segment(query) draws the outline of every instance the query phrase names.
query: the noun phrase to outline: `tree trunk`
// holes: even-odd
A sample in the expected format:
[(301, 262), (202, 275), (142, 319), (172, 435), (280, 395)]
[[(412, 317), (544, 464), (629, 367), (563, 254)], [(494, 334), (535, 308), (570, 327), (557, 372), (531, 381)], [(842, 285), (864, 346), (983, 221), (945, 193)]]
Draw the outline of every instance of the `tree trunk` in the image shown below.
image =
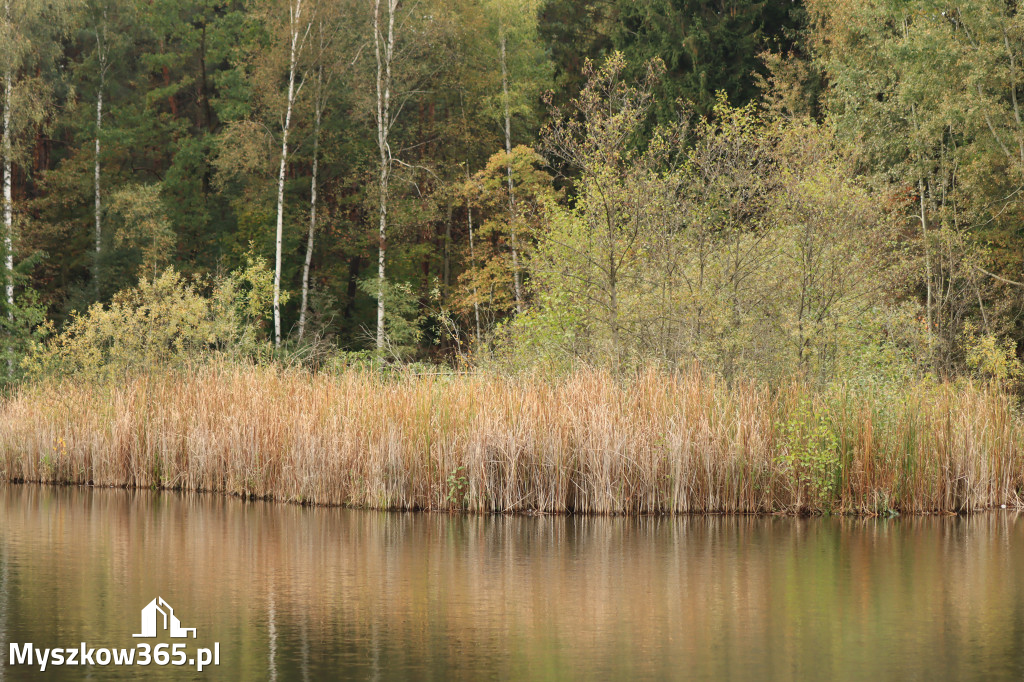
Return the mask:
[[(12, 153), (11, 126), (12, 82), (13, 74), (9, 66), (4, 74), (3, 125), (2, 137), (3, 173), (3, 206), (5, 269), (5, 287), (8, 321), (13, 322), (14, 309), (13, 209), (12, 186)], [(8, 377), (13, 375), (12, 347), (7, 345), (7, 367)], [(10, 0), (5, 3), (5, 14), (8, 21), (10, 20)]]
[(444, 294), (447, 299), (450, 293), (451, 257), (452, 228), (453, 210), (452, 201), (448, 201), (447, 216), (445, 222), (445, 229), (442, 255), (443, 259), (442, 279)]
[(314, 237), (316, 225), (318, 189), (318, 158), (319, 140), (322, 117), (322, 89), (323, 85), (322, 74), (322, 67), (319, 67), (317, 77), (317, 94), (315, 106), (314, 135), (311, 176), (310, 218), (303, 272), (302, 291), (298, 332), (299, 341), (303, 340), (305, 329), (307, 312), (310, 268), (314, 244)]
[(609, 250), (608, 257), (609, 264), (608, 269), (608, 285), (610, 326), (613, 362), (613, 368), (617, 372), (620, 365), (620, 329), (619, 306), (617, 287), (617, 275), (616, 256), (614, 250), (614, 241), (611, 241), (612, 246)]
[(12, 73), (8, 69), (4, 75), (3, 125), (2, 140), (3, 168), (3, 210), (4, 232), (5, 270), (5, 287), (8, 310), (8, 319), (13, 321), (14, 286), (13, 277), (14, 260), (13, 255), (13, 211), (12, 188), (12, 142), (11, 137)]
[[(275, 339), (275, 346), (279, 347), (281, 340), (280, 299), (282, 260), (283, 221), (284, 199), (284, 189), (288, 147), (288, 139), (292, 102), (290, 93), (282, 139), (282, 147), (278, 179), (275, 254), (275, 265), (273, 303)], [(288, 91), (292, 89), (291, 78)]]
[(523, 313), (523, 302), (516, 228), (515, 224), (516, 212), (513, 175), (511, 159), (511, 107), (508, 86), (508, 80), (506, 54), (506, 38), (503, 30), (500, 39), (500, 54), (502, 78), (504, 118), (505, 146), (507, 157), (507, 180), (509, 200), (510, 245), (513, 263), (513, 285), (517, 311)]
[(932, 310), (932, 287), (930, 255), (930, 250), (928, 242), (927, 223), (925, 204), (925, 187), (923, 178), (919, 178), (920, 212), (920, 218), (922, 233), (922, 238), (925, 257), (926, 277), (926, 306), (927, 328), (928, 338), (930, 347), (933, 327)]
[(96, 103), (96, 121), (94, 153), (94, 245), (95, 251), (94, 270), (93, 274), (97, 297), (100, 292), (100, 263), (102, 236), (102, 206), (101, 183), (101, 139), (103, 108), (103, 96), (107, 64), (107, 59), (105, 37), (105, 24), (97, 30), (97, 53), (99, 64), (99, 79)]
[(100, 135), (102, 124), (102, 108), (103, 104), (102, 81), (97, 95), (96, 116), (96, 130), (94, 160), (94, 237), (97, 260), (101, 251), (101, 236), (102, 232), (101, 213), (102, 209), (101, 192), (101, 165), (100, 161), (101, 145)]
[(385, 265), (387, 241), (387, 217), (390, 175), (392, 164), (391, 150), (389, 144), (390, 118), (391, 74), (394, 46), (394, 20), (398, 0), (388, 0), (388, 31), (383, 53), (381, 48), (380, 13), (381, 0), (375, 0), (373, 21), (375, 52), (377, 65), (376, 80), (376, 108), (377, 140), (380, 158), (379, 189), (378, 292), (376, 350), (382, 351), (385, 344), (385, 290), (386, 286)]
[(288, 88), (285, 118), (282, 131), (282, 147), (278, 179), (275, 266), (273, 303), (275, 338), (275, 346), (280, 348), (281, 338), (280, 295), (281, 284), (284, 194), (284, 189), (291, 119), (296, 93), (295, 85), (299, 42), (299, 23), (302, 7), (302, 0), (297, 0), (293, 11), (290, 7), (290, 48)]
[[(472, 210), (471, 205), (467, 203), (467, 210), (469, 234), (470, 254), (471, 262), (475, 268), (476, 261), (475, 255), (474, 232)], [(473, 293), (474, 299), (474, 309), (476, 333), (476, 337), (479, 341), (481, 337), (481, 329), (480, 316), (477, 287), (474, 285)]]

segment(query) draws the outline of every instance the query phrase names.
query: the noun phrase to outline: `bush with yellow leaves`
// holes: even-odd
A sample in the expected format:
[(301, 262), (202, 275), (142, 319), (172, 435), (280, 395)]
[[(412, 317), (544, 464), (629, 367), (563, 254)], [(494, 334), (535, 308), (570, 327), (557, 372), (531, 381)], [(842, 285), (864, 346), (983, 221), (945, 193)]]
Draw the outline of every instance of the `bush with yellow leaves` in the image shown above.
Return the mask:
[(1016, 342), (987, 333), (981, 334), (974, 324), (967, 321), (964, 325), (961, 341), (967, 367), (980, 379), (996, 383), (1007, 388), (1014, 388), (1024, 377), (1024, 366), (1018, 358)]
[(152, 279), (142, 278), (137, 287), (116, 293), (109, 305), (94, 304), (84, 313), (74, 313), (65, 328), (46, 343), (38, 343), (26, 361), (29, 370), (38, 374), (79, 374), (91, 376), (121, 375), (131, 371), (182, 367), (219, 355), (258, 355), (267, 351), (260, 324), (272, 290), (272, 272), (250, 252), (247, 256), (247, 266), (210, 286), (203, 282), (191, 282), (170, 267)]

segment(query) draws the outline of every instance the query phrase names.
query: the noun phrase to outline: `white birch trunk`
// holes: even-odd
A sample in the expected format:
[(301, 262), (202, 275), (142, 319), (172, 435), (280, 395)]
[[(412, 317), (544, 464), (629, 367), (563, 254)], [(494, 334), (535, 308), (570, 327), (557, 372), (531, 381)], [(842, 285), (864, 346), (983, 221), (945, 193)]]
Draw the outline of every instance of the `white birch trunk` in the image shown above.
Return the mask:
[(101, 249), (102, 222), (101, 217), (102, 206), (101, 193), (101, 165), (100, 160), (101, 148), (100, 133), (102, 125), (102, 110), (103, 104), (102, 81), (97, 97), (96, 116), (96, 130), (94, 160), (94, 231), (95, 251), (98, 260)]
[(926, 306), (927, 330), (930, 346), (933, 326), (932, 313), (932, 288), (930, 254), (930, 249), (928, 241), (927, 224), (927, 219), (925, 207), (925, 187), (924, 180), (919, 177), (920, 213), (920, 220), (922, 232), (922, 239), (925, 257), (926, 279)]
[(391, 152), (389, 144), (392, 65), (394, 50), (394, 23), (398, 0), (387, 0), (388, 12), (388, 32), (382, 55), (380, 23), (380, 12), (381, 0), (375, 0), (373, 21), (375, 52), (377, 65), (376, 82), (376, 109), (377, 139), (380, 158), (379, 189), (380, 193), (379, 204), (378, 295), (376, 346), (378, 352), (384, 350), (385, 340), (385, 291), (386, 283), (385, 268), (389, 185), (392, 162)]
[[(476, 262), (475, 255), (474, 232), (472, 210), (471, 205), (467, 203), (467, 210), (469, 234), (470, 254), (471, 263), (475, 266)], [(477, 287), (474, 285), (473, 293), (474, 297), (474, 309), (476, 333), (476, 337), (478, 341), (481, 337), (481, 327)]]
[[(3, 174), (3, 205), (5, 268), (5, 287), (8, 321), (13, 322), (14, 312), (13, 208), (12, 189), (12, 144), (11, 137), (12, 73), (9, 68), (4, 75), (3, 127), (2, 136)], [(9, 377), (13, 375), (12, 347), (7, 345), (7, 371)], [(9, 19), (9, 2), (6, 6)]]
[[(5, 270), (5, 287), (8, 320), (13, 323), (14, 303), (13, 213), (12, 180), (12, 133), (11, 128), (12, 86), (13, 72), (9, 63), (4, 74), (3, 113), (3, 128), (0, 143), (3, 159), (3, 203)], [(8, 377), (13, 375), (12, 347), (7, 345), (7, 367)], [(10, 0), (5, 0), (4, 7), (6, 22), (11, 22)]]
[(523, 301), (516, 228), (515, 224), (516, 214), (513, 174), (511, 162), (511, 111), (506, 56), (506, 37), (502, 29), (500, 40), (500, 55), (502, 78), (504, 118), (505, 146), (508, 158), (507, 171), (507, 180), (509, 199), (509, 211), (510, 243), (513, 265), (513, 285), (517, 311), (523, 313)]
[(107, 66), (106, 37), (106, 26), (105, 21), (97, 30), (97, 55), (99, 63), (99, 79), (96, 104), (96, 120), (94, 162), (94, 236), (96, 261), (95, 270), (95, 276), (98, 284), (99, 276), (99, 259), (101, 251), (102, 225), (101, 170), (101, 142), (100, 137), (102, 129), (103, 99)]
[(298, 331), (299, 340), (303, 339), (305, 329), (308, 303), (309, 277), (313, 249), (317, 215), (318, 183), (318, 149), (323, 107), (322, 92), (323, 83), (322, 67), (318, 70), (317, 79), (317, 94), (315, 106), (314, 137), (312, 158), (311, 181), (310, 216), (309, 226), (303, 272), (301, 304)]
[(9, 69), (4, 76), (3, 128), (2, 139), (3, 169), (3, 204), (6, 300), (8, 305), (8, 319), (13, 320), (14, 287), (13, 276), (14, 261), (13, 256), (13, 211), (12, 188), (12, 146), (11, 133), (12, 74)]
[(296, 75), (300, 33), (299, 24), (302, 8), (302, 0), (297, 0), (293, 8), (289, 7), (290, 21), (290, 48), (288, 88), (285, 117), (282, 129), (282, 146), (278, 179), (276, 237), (275, 246), (275, 267), (273, 301), (275, 340), (275, 346), (280, 348), (281, 338), (280, 295), (281, 287), (284, 193), (288, 149), (288, 142), (292, 113), (296, 95)]

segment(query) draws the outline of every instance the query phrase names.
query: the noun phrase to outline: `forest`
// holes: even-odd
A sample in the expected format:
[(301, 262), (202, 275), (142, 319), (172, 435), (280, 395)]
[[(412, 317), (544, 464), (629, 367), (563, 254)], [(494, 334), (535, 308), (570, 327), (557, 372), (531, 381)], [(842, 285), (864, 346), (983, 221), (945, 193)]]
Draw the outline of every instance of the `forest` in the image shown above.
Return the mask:
[[(652, 364), (670, 368), (698, 361), (725, 376), (771, 379), (799, 372), (825, 383), (841, 377), (880, 381), (972, 375), (1012, 382), (1020, 376), (1024, 131), (1019, 102), (1024, 23), (1014, 3), (629, 0), (6, 0), (2, 28), (5, 321), (8, 380), (38, 367), (163, 360), (227, 349), (346, 364), (363, 359), (566, 369), (580, 362), (620, 369)], [(169, 321), (159, 334), (137, 332), (159, 314)]]
[[(0, 35), (2, 122), (5, 384), (2, 472), (7, 479), (220, 489), (264, 497), (377, 507), (633, 511), (955, 510), (1017, 501), (1024, 486), (1019, 405), (1024, 330), (1024, 17), (1013, 0), (711, 0), (5, 0)], [(233, 454), (210, 470), (188, 458), (230, 442)], [(84, 412), (73, 412), (62, 395), (76, 395)], [(344, 467), (325, 453), (350, 452)], [(220, 406), (216, 425), (200, 416)]]

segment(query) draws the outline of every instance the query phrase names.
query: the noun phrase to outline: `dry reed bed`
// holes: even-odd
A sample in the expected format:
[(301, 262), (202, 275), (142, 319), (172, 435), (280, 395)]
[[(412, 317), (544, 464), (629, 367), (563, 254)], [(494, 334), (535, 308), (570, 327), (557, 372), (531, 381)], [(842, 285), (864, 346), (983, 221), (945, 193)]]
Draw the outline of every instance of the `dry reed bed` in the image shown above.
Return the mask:
[[(178, 375), (140, 376), (118, 383), (63, 380), (28, 385), (0, 405), (0, 480), (215, 491), (304, 503), (388, 509), (455, 509), (508, 512), (669, 513), (824, 511), (871, 513), (889, 509), (905, 512), (968, 511), (1005, 504), (1018, 505), (1024, 484), (1023, 429), (1011, 399), (994, 389), (969, 385), (921, 386), (891, 401), (842, 389), (814, 396), (798, 383), (773, 391), (751, 385), (728, 386), (698, 369), (669, 376), (651, 371), (622, 381), (600, 372), (582, 371), (559, 382), (491, 376), (389, 378), (355, 371), (337, 375), (315, 375), (301, 371), (219, 366)], [(825, 418), (835, 436), (830, 469), (785, 457), (794, 445), (778, 425), (804, 418), (800, 403), (813, 404), (813, 419)], [(822, 470), (831, 483), (821, 486)]]

